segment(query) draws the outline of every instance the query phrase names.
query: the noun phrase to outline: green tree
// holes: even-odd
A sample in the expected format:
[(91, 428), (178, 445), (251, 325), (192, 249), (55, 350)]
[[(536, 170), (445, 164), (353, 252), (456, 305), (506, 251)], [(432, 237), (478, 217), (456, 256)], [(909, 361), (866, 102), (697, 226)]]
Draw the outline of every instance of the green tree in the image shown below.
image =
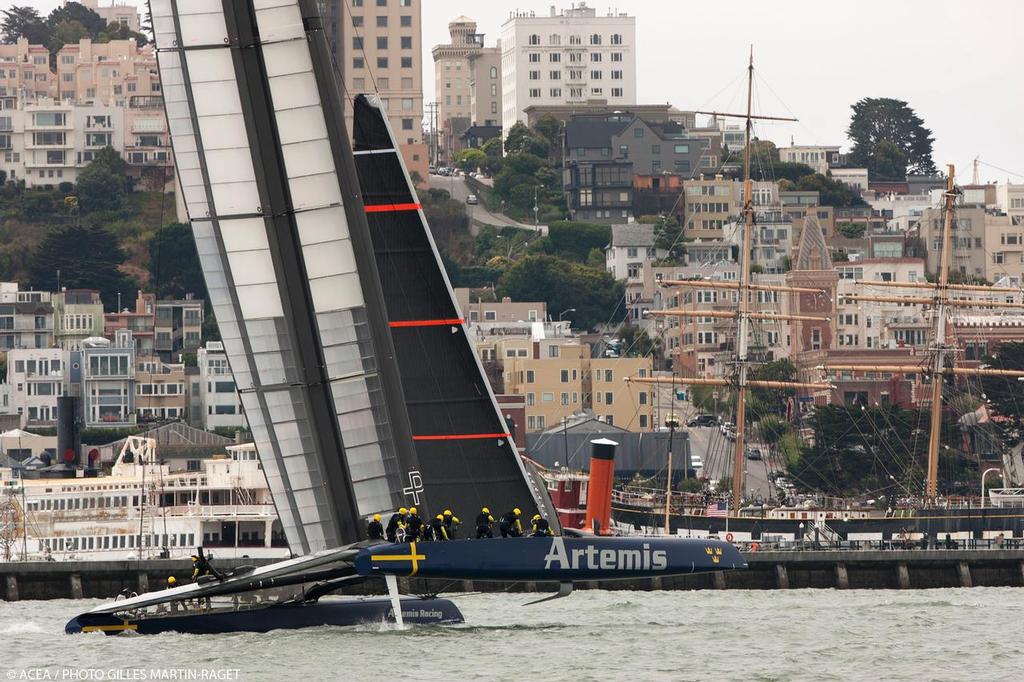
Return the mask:
[(600, 324), (620, 322), (624, 316), (624, 308), (621, 304), (623, 285), (615, 280), (604, 270), (546, 255), (530, 255), (518, 260), (503, 273), (497, 287), (499, 294), (520, 301), (545, 301), (550, 311), (560, 311), (575, 307), (575, 312), (566, 314), (566, 319), (571, 319), (575, 327), (582, 329), (591, 329)]
[(28, 39), (30, 43), (47, 44), (49, 33), (43, 20), (36, 9), (30, 6), (15, 6), (3, 11), (3, 20), (0, 24), (0, 34), (5, 44), (15, 44), (20, 37)]
[(540, 134), (529, 128), (520, 121), (513, 125), (506, 137), (504, 145), (505, 152), (509, 155), (518, 154), (529, 154), (543, 159), (548, 157), (550, 146), (549, 142)]
[(821, 206), (844, 207), (866, 205), (865, 201), (849, 186), (828, 176), (816, 173), (799, 178), (793, 185), (793, 189), (815, 191), (819, 191), (819, 200)]
[[(1004, 419), (1000, 421), (1002, 437), (1010, 444), (1017, 444), (1023, 439), (1022, 430), (1024, 423), (1020, 407), (1021, 403), (1024, 398), (1024, 382), (1018, 382), (1011, 377), (987, 376), (981, 378), (982, 389), (994, 410)], [(995, 369), (1024, 370), (1024, 342), (1002, 342), (995, 350), (992, 356), (985, 358), (984, 363)]]
[(183, 298), (188, 294), (193, 294), (196, 298), (207, 299), (207, 293), (191, 227), (182, 223), (173, 223), (156, 231), (148, 241), (150, 283), (157, 296), (163, 298)]
[[(769, 414), (785, 415), (788, 399), (796, 394), (796, 390), (791, 388), (753, 388), (751, 392), (753, 397), (761, 402), (762, 410), (760, 414)], [(759, 380), (790, 382), (796, 380), (796, 367), (792, 361), (787, 358), (778, 360), (766, 363), (756, 368), (752, 378)]]
[(886, 140), (880, 140), (874, 146), (872, 152), (872, 165), (870, 169), (873, 179), (881, 181), (902, 181), (906, 178), (907, 158), (906, 153), (894, 144)]
[(51, 11), (46, 20), (47, 25), (53, 30), (64, 22), (77, 22), (87, 31), (87, 35), (91, 37), (97, 36), (107, 28), (107, 23), (105, 19), (94, 11), (77, 2), (70, 2)]
[[(890, 143), (903, 153), (906, 162), (905, 173), (918, 174), (933, 174), (937, 171), (932, 158), (933, 140), (931, 131), (924, 127), (924, 122), (905, 101), (889, 98), (864, 98), (851, 106), (853, 113), (847, 133), (853, 144), (849, 159), (852, 164), (867, 167), (872, 175), (876, 172), (878, 161), (875, 155), (877, 143), (884, 141)], [(887, 149), (885, 153), (882, 170), (891, 173), (894, 159)]]
[(486, 153), (480, 149), (473, 148), (469, 148), (459, 152), (454, 161), (455, 167), (469, 171), (473, 171), (486, 165), (488, 161)]
[(74, 20), (65, 20), (50, 27), (50, 37), (48, 45), (51, 55), (55, 55), (64, 45), (76, 44), (84, 38), (91, 38), (92, 36), (88, 30), (80, 21)]
[(557, 221), (549, 224), (547, 237), (538, 248), (546, 254), (573, 261), (584, 262), (588, 260), (592, 251), (597, 248), (601, 253), (601, 267), (605, 266), (603, 253), (610, 240), (610, 226), (606, 225), (567, 221)]
[(97, 152), (93, 161), (80, 172), (78, 178), (78, 190), (80, 203), (84, 213), (103, 210), (116, 210), (122, 207), (126, 197), (131, 192), (134, 182), (128, 172), (128, 165), (114, 149), (108, 146)]
[(29, 259), (28, 267), (31, 283), (36, 289), (58, 291), (58, 271), (60, 287), (98, 289), (107, 309), (115, 309), (119, 292), (123, 301), (133, 300), (136, 289), (135, 283), (120, 271), (120, 267), (125, 263), (126, 257), (115, 236), (98, 225), (66, 227), (49, 232)]

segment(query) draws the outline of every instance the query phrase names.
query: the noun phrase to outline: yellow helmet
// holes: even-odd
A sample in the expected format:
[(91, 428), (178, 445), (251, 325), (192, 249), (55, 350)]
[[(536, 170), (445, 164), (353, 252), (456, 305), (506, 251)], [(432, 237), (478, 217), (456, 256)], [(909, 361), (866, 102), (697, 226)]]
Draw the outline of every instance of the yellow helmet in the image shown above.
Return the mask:
[(172, 575), (167, 578), (167, 584), (172, 586), (176, 584), (176, 578)]
[(535, 514), (532, 518), (533, 522), (534, 521), (540, 520), (541, 516), (540, 514)]
[(404, 514), (408, 513), (408, 511), (405, 507), (401, 507), (398, 511), (399, 514)]
[(437, 520), (442, 520), (443, 522), (443, 514), (437, 514), (436, 517)]
[(452, 519), (454, 523), (459, 524), (460, 522), (459, 518), (453, 516), (453, 519)]
[(488, 520), (491, 522), (495, 521), (494, 520), (493, 516), (489, 515), (488, 516)]
[(449, 509), (445, 509), (443, 515), (446, 516), (452, 516), (452, 511)]
[(410, 514), (416, 514), (417, 512), (417, 508), (415, 507), (410, 507), (408, 511), (409, 511)]
[(520, 516), (521, 515), (521, 511), (519, 508), (515, 508), (514, 507), (513, 512), (516, 516)]
[(485, 514), (489, 514), (490, 512), (489, 508), (485, 506), (486, 507), (483, 507), (481, 511)]
[(377, 514), (374, 514), (373, 519), (376, 521), (381, 521), (381, 516), (378, 512)]

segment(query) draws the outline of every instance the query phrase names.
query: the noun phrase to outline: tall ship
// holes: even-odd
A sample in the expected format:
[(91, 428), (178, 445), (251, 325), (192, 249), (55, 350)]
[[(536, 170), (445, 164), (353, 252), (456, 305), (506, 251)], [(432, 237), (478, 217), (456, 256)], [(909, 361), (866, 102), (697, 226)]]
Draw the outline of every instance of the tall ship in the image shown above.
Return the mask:
[[(736, 293), (736, 310), (708, 310), (689, 307), (650, 311), (650, 315), (684, 322), (696, 318), (725, 318), (736, 322), (736, 342), (727, 377), (690, 377), (674, 373), (668, 377), (632, 377), (628, 381), (670, 388), (704, 386), (731, 391), (735, 401), (734, 424), (722, 424), (733, 457), (728, 495), (682, 494), (673, 492), (672, 451), (668, 448), (664, 486), (651, 486), (641, 495), (619, 491), (613, 512), (622, 532), (727, 538), (731, 541), (761, 545), (765, 541), (866, 542), (919, 541), (932, 547), (938, 540), (968, 543), (980, 540), (1024, 538), (1024, 488), (996, 488), (986, 495), (982, 473), (982, 497), (939, 494), (939, 458), (950, 443), (942, 441), (947, 400), (942, 390), (968, 378), (996, 377), (1013, 383), (1024, 379), (1024, 371), (964, 364), (948, 328), (952, 311), (978, 309), (997, 312), (1024, 309), (1021, 288), (955, 282), (950, 277), (959, 193), (953, 166), (948, 167), (944, 192), (941, 250), (936, 281), (856, 281), (861, 292), (850, 294), (814, 285), (832, 265), (824, 235), (815, 221), (805, 225), (794, 260), (795, 270), (806, 271), (796, 287), (752, 282), (753, 235), (757, 227), (751, 172), (752, 125), (755, 120), (796, 120), (752, 114), (753, 52), (748, 67), (746, 114), (699, 112), (721, 117), (735, 116), (745, 120), (743, 220), (738, 281), (664, 279), (660, 286), (684, 290), (723, 290)], [(902, 501), (884, 506), (835, 498), (773, 507), (748, 498), (746, 487), (748, 459), (762, 460), (761, 449), (750, 447), (752, 422), (747, 410), (750, 388), (781, 389), (792, 392), (800, 402), (828, 405), (842, 375), (917, 376), (926, 395), (920, 402), (928, 409), (927, 421), (913, 433), (927, 440), (927, 456), (918, 493), (892, 476), (892, 488), (903, 487)], [(751, 379), (752, 371), (765, 362), (750, 351), (752, 321), (786, 321), (794, 325), (794, 333), (807, 334), (832, 322), (818, 310), (828, 309), (833, 294), (849, 301), (930, 307), (930, 343), (924, 354), (902, 357), (902, 363), (825, 361), (804, 382)], [(752, 312), (753, 295), (763, 292), (791, 297), (796, 314)], [(772, 477), (790, 486), (780, 468)], [(548, 479), (564, 477), (566, 473), (549, 472)], [(668, 428), (682, 427), (674, 415)], [(1019, 447), (1006, 455), (1020, 459)], [(1008, 473), (1014, 466), (998, 467)]]
[[(70, 620), (66, 632), (216, 632), (381, 622), (462, 622), (461, 612), (449, 599), (400, 595), (397, 578), (410, 576), (482, 580), (545, 580), (559, 583), (558, 596), (568, 596), (574, 581), (741, 569), (747, 565), (736, 549), (722, 541), (644, 540), (563, 533), (544, 484), (519, 455), (477, 357), (380, 100), (374, 94), (341, 97), (317, 4), (311, 0), (249, 0), (229, 2), (150, 1), (164, 99), (180, 186), (223, 344), (293, 559), (260, 567), (249, 565), (209, 572), (194, 583), (101, 605)], [(447, 510), (471, 520), (487, 508), (506, 518), (545, 520), (549, 531), (533, 537), (462, 539), (446, 542), (388, 542), (367, 535), (367, 521), (379, 514), (387, 518), (400, 507), (429, 520)], [(388, 598), (342, 598), (331, 593), (366, 580), (385, 581)], [(352, 143), (344, 127), (343, 102), (352, 112)]]
[(188, 558), (200, 544), (220, 559), (285, 559), (291, 555), (254, 445), (246, 444), (226, 447), (223, 454), (200, 460), (197, 470), (173, 471), (158, 455), (155, 439), (130, 435), (107, 475), (48, 478), (7, 478), (0, 494), (0, 508), (8, 509), (0, 543), (0, 560), (131, 560), (165, 558)]

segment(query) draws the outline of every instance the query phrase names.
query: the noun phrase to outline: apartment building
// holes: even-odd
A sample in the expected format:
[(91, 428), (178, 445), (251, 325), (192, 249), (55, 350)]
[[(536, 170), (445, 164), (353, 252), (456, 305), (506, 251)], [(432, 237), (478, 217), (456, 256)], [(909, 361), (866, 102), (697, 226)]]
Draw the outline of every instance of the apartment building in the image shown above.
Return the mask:
[(996, 190), (996, 203), (999, 209), (1010, 216), (1015, 225), (1024, 223), (1024, 183), (1016, 184), (1010, 183), (998, 184)]
[(247, 424), (235, 384), (222, 343), (211, 341), (197, 351), (197, 363), (199, 370), (199, 378), (196, 389), (201, 398), (199, 414), (193, 416), (193, 422), (200, 423), (205, 430), (212, 430), (216, 428), (247, 428)]
[(188, 400), (187, 381), (184, 363), (165, 363), (156, 358), (145, 358), (137, 360), (134, 377), (135, 399), (135, 411), (138, 421), (158, 421), (183, 419), (187, 416)]
[(93, 43), (91, 39), (83, 38), (76, 44), (65, 45), (57, 52), (56, 71), (60, 100), (83, 101), (126, 104), (132, 97), (162, 96), (154, 48), (148, 45), (140, 48), (134, 40), (113, 40), (107, 43)]
[[(342, 74), (342, 81), (349, 97), (361, 93), (378, 93), (409, 172), (417, 172), (422, 179), (427, 179), (428, 155), (422, 132), (423, 106), (423, 79), (421, 8), (422, 0), (320, 0), (319, 4), (325, 17), (331, 49)], [(347, 130), (352, 131), (352, 106), (345, 106)]]
[(483, 36), (478, 34), (476, 22), (465, 16), (460, 16), (448, 24), (450, 43), (436, 45), (431, 49), (434, 65), (435, 94), (438, 106), (437, 112), (440, 131), (440, 141), (436, 160), (437, 164), (450, 164), (462, 147), (461, 138), (466, 129), (474, 122), (471, 111), (472, 95), (470, 57), (483, 49)]
[(588, 364), (590, 381), (584, 397), (586, 409), (591, 409), (597, 418), (607, 424), (633, 431), (654, 430), (657, 426), (654, 420), (654, 391), (651, 385), (627, 382), (626, 378), (642, 378), (654, 375), (651, 357), (636, 358), (590, 358)]
[(508, 297), (503, 297), (501, 301), (473, 301), (472, 291), (467, 288), (456, 288), (454, 291), (458, 307), (463, 318), (471, 325), (481, 322), (542, 322), (546, 320), (548, 312), (546, 302), (541, 301), (533, 302), (514, 302)]
[(104, 336), (104, 307), (98, 291), (85, 289), (66, 289), (52, 295), (52, 303), (54, 311), (54, 339), (57, 346), (64, 350), (79, 350), (82, 342), (87, 338)]
[[(964, 274), (983, 278), (991, 282), (1003, 281), (1005, 286), (1019, 286), (1024, 279), (1024, 221), (994, 210), (988, 210), (980, 205), (964, 206), (957, 210), (953, 235), (951, 269)], [(927, 262), (929, 271), (937, 273), (941, 256), (944, 214), (942, 209), (930, 208), (922, 211), (918, 224), (919, 235), (926, 245), (928, 257)]]
[(20, 428), (28, 428), (55, 425), (57, 417), (57, 398), (67, 393), (67, 353), (59, 348), (38, 348), (34, 349), (14, 349), (7, 353), (7, 380), (11, 393), (11, 407), (20, 416)]
[(139, 32), (140, 26), (138, 8), (134, 4), (130, 4), (124, 0), (110, 0), (109, 5), (101, 5), (99, 0), (74, 0), (83, 6), (92, 10), (105, 19), (108, 25), (119, 25), (127, 27), (130, 31)]
[(84, 425), (88, 427), (124, 427), (136, 424), (135, 403), (135, 391), (136, 353), (132, 330), (120, 329), (115, 332), (113, 341), (105, 339), (84, 342), (81, 351), (71, 351), (72, 384), (80, 382)]
[(669, 250), (656, 247), (655, 225), (651, 224), (631, 223), (611, 225), (611, 240), (605, 251), (606, 269), (616, 280), (638, 281), (642, 279), (643, 263), (666, 258)]
[(518, 121), (526, 122), (525, 108), (532, 105), (584, 104), (590, 100), (602, 100), (614, 107), (625, 107), (636, 103), (636, 42), (635, 17), (610, 11), (605, 15), (598, 15), (596, 9), (580, 2), (558, 12), (553, 5), (548, 16), (538, 15), (534, 12), (512, 11), (501, 29), (502, 126), (504, 134)]
[[(916, 258), (884, 258), (835, 263), (838, 280), (836, 311), (837, 347), (871, 349), (912, 347), (924, 351), (930, 341), (932, 324), (920, 305), (853, 300), (847, 299), (844, 295), (859, 294), (883, 296), (893, 296), (904, 290), (871, 286), (857, 282), (884, 282), (888, 281), (925, 282), (925, 260)], [(920, 291), (906, 290), (905, 296), (921, 295)]]
[[(795, 163), (802, 163), (812, 168), (815, 172), (826, 175), (830, 169), (842, 163), (845, 159), (840, 150), (841, 146), (817, 145), (798, 145), (792, 144), (788, 147), (778, 147), (780, 162)], [(868, 189), (865, 184), (864, 190)]]
[(702, 175), (695, 179), (684, 181), (684, 234), (688, 237), (703, 239), (722, 239), (725, 235), (723, 228), (740, 214), (742, 207), (741, 193), (743, 188), (740, 183), (720, 175), (709, 177)]
[(20, 291), (17, 283), (3, 282), (0, 285), (0, 351), (12, 349), (44, 349), (54, 346), (54, 330), (53, 307), (50, 293), (38, 291)]
[(0, 98), (17, 98), (54, 97), (57, 93), (57, 77), (51, 72), (49, 62), (49, 50), (45, 45), (31, 44), (24, 38), (19, 38), (15, 44), (0, 44)]
[(502, 92), (501, 75), (501, 44), (495, 47), (483, 47), (467, 57), (469, 69), (470, 122), (472, 126), (485, 126), (498, 129), (500, 133)]
[(154, 327), (154, 352), (168, 362), (179, 362), (181, 353), (195, 351), (201, 346), (204, 305), (204, 300), (188, 298), (181, 300), (156, 300)]
[(148, 357), (154, 355), (154, 334), (156, 318), (156, 300), (154, 294), (139, 291), (133, 308), (124, 307), (119, 311), (104, 314), (103, 337), (112, 338), (121, 330), (127, 330), (131, 332), (136, 354), (141, 357)]

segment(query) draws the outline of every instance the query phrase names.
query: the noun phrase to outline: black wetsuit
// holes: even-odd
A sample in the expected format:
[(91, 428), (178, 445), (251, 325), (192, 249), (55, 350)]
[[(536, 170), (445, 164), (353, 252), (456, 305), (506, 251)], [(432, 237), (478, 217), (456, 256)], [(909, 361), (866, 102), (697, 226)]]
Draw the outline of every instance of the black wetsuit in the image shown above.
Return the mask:
[(488, 513), (481, 512), (476, 518), (476, 539), (489, 538), (493, 538), (492, 519)]
[(435, 518), (431, 520), (430, 526), (434, 540), (441, 541), (448, 540), (449, 537), (443, 520)]
[(519, 518), (512, 510), (500, 518), (499, 529), (503, 538), (508, 537), (521, 537), (523, 533)]
[(416, 514), (410, 513), (407, 518), (406, 525), (406, 542), (414, 542), (419, 539), (423, 523), (421, 518)]
[(534, 522), (532, 536), (535, 537), (546, 537), (552, 535), (549, 522), (545, 518), (541, 518)]
[(458, 526), (455, 522), (453, 516), (445, 516), (443, 522), (445, 530), (447, 534), (447, 539), (451, 540), (455, 540)]
[(397, 531), (400, 523), (402, 522), (403, 518), (401, 514), (396, 511), (390, 518), (386, 528), (385, 534), (388, 542), (397, 542)]
[(376, 520), (372, 520), (368, 523), (367, 530), (367, 535), (368, 539), (375, 540), (384, 539), (384, 528), (380, 521)]

